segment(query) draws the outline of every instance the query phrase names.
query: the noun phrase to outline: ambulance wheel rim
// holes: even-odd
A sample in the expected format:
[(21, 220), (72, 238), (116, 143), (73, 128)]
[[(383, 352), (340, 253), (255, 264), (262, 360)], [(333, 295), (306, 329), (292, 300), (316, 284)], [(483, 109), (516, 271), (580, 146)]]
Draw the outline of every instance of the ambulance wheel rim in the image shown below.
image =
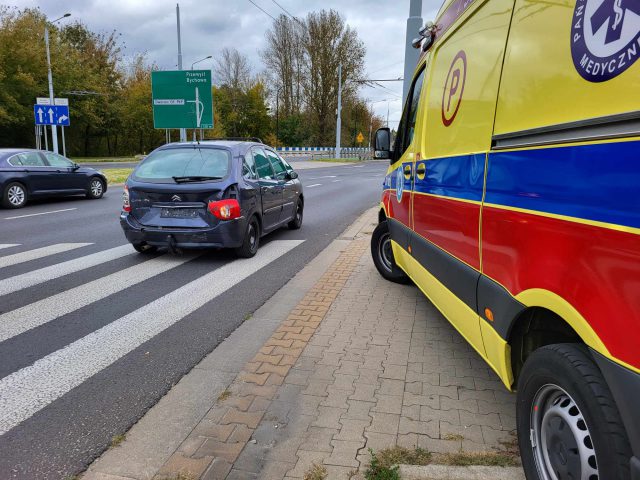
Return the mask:
[(392, 271), (394, 261), (393, 260), (393, 253), (391, 243), (391, 237), (389, 233), (385, 233), (380, 237), (379, 244), (379, 256), (385, 268), (390, 272)]
[(585, 419), (574, 399), (564, 390), (556, 385), (549, 384), (542, 387), (536, 394), (531, 411), (531, 439), (536, 466), (541, 480), (557, 480), (567, 478), (571, 478), (587, 480), (599, 480), (599, 475), (595, 452), (590, 432)]

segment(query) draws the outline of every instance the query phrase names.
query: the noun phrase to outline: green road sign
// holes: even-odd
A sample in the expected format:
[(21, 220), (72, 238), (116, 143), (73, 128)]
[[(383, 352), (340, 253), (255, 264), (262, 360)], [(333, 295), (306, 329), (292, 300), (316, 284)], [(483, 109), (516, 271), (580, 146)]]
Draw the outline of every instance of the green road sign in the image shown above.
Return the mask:
[(177, 128), (194, 128), (213, 129), (212, 89), (211, 70), (191, 70), (189, 71), (156, 71), (151, 73), (154, 128), (160, 129)]

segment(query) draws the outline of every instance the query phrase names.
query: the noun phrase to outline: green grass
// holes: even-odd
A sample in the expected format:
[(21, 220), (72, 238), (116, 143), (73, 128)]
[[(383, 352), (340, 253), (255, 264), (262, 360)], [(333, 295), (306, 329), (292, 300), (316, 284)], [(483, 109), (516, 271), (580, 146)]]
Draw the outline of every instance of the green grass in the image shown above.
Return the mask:
[(519, 457), (509, 452), (458, 452), (456, 453), (445, 453), (434, 455), (433, 462), (438, 464), (456, 466), (471, 466), (475, 465), (507, 467), (508, 466), (520, 466)]
[(109, 185), (115, 184), (119, 184), (124, 183), (132, 171), (132, 168), (120, 168), (116, 169), (105, 169), (102, 171), (106, 177)]
[(365, 480), (400, 480), (398, 465), (402, 464), (411, 465), (425, 465), (434, 464), (454, 466), (470, 466), (474, 465), (507, 467), (508, 466), (521, 466), (519, 454), (516, 446), (512, 443), (505, 443), (506, 451), (472, 452), (440, 453), (432, 453), (420, 448), (410, 449), (397, 446), (374, 452), (370, 449), (371, 461), (364, 473)]
[(70, 159), (77, 163), (96, 163), (119, 162), (136, 162), (140, 160), (140, 156), (130, 156), (126, 157), (74, 157)]
[(375, 453), (369, 448), (369, 452), (372, 458), (369, 465), (364, 474), (366, 480), (399, 480), (400, 476), (398, 470), (398, 464), (422, 465), (426, 465), (430, 463), (432, 457), (430, 452), (420, 448), (412, 450), (397, 446), (396, 447), (385, 449)]
[(113, 448), (118, 446), (126, 439), (126, 435), (120, 434), (113, 437), (112, 437), (110, 446)]
[(323, 480), (327, 479), (328, 473), (324, 466), (313, 463), (311, 467), (304, 475), (303, 480)]

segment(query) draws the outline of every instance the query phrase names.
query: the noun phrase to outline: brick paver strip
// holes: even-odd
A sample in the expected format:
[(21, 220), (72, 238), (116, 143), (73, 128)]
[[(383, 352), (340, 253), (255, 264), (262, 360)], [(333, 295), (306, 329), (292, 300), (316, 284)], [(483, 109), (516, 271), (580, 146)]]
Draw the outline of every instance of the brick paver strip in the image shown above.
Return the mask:
[[(201, 424), (206, 421), (206, 429), (199, 424), (157, 473), (155, 479), (172, 479), (180, 475), (188, 475), (196, 478), (221, 479), (226, 477), (236, 459), (250, 439), (272, 401), (279, 386), (297, 361), (337, 297), (355, 269), (368, 245), (368, 238), (351, 242), (349, 248), (341, 254), (281, 324), (253, 358), (238, 375), (229, 388), (230, 395), (216, 404), (205, 416)], [(343, 458), (338, 458), (338, 462), (356, 466), (354, 454), (362, 445), (352, 440), (340, 442), (350, 454)], [(349, 380), (345, 379), (343, 388), (349, 388)], [(201, 445), (194, 451), (192, 445)], [(349, 462), (347, 456), (353, 457)]]

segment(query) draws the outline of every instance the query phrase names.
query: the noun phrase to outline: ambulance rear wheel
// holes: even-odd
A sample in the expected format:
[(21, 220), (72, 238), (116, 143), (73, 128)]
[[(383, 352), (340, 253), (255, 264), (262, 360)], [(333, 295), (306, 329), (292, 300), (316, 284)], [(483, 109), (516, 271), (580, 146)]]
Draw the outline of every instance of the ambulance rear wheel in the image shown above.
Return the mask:
[(596, 480), (629, 480), (631, 451), (626, 431), (607, 383), (585, 346), (575, 344), (555, 344), (540, 348), (532, 353), (526, 361), (518, 381), (516, 416), (520, 452), (527, 480), (581, 479)]
[(397, 283), (405, 284), (410, 283), (409, 277), (396, 265), (391, 244), (391, 236), (388, 227), (387, 221), (382, 221), (375, 229), (372, 235), (371, 244), (371, 251), (374, 264), (381, 275), (387, 280)]

